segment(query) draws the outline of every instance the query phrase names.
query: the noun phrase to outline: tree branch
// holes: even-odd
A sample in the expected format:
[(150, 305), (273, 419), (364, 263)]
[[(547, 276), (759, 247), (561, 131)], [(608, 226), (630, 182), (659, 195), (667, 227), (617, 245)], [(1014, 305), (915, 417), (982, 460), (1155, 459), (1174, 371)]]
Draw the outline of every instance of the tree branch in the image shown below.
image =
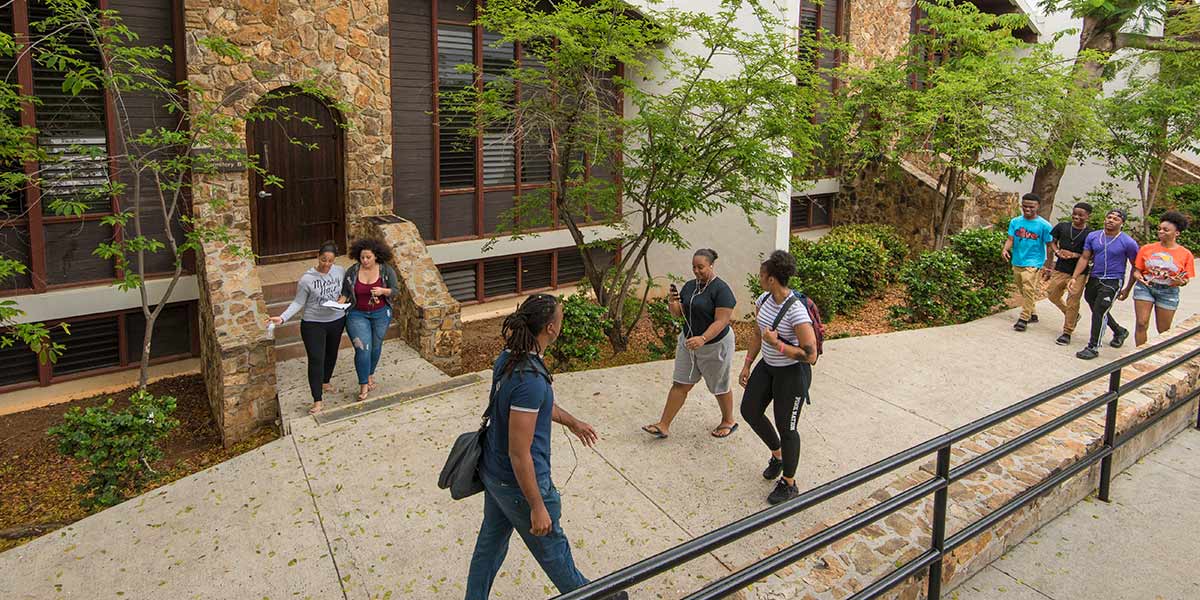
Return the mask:
[(1130, 48), (1156, 51), (1179, 52), (1200, 52), (1200, 38), (1193, 36), (1172, 37), (1168, 36), (1153, 36), (1135, 33), (1120, 32), (1116, 34), (1116, 48)]

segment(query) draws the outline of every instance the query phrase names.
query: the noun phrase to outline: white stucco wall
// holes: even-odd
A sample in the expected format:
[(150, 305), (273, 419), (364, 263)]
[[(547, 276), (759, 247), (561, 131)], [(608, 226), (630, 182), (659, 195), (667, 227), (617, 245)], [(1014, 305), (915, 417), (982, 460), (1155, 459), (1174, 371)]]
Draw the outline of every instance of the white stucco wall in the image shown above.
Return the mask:
[[(730, 285), (738, 299), (737, 318), (748, 313), (753, 300), (745, 286), (747, 274), (757, 272), (763, 256), (778, 248), (786, 248), (788, 243), (788, 210), (790, 199), (790, 189), (784, 189), (776, 195), (781, 213), (776, 215), (760, 214), (748, 218), (741, 210), (733, 209), (712, 215), (699, 215), (693, 223), (676, 223), (677, 228), (689, 243), (687, 248), (677, 249), (662, 245), (652, 248), (649, 254), (651, 272), (664, 288), (671, 276), (687, 279), (691, 278), (691, 259), (695, 250), (709, 247), (718, 253), (717, 274)], [(660, 9), (669, 8), (715, 13), (721, 3), (716, 0), (669, 0), (656, 7)], [(799, 4), (794, 0), (780, 0), (776, 5), (782, 18), (788, 23), (798, 22)], [(744, 31), (760, 31), (761, 24), (752, 15), (747, 14), (737, 23)], [(697, 55), (705, 50), (697, 39), (691, 38), (675, 47)], [(732, 73), (733, 64), (718, 62), (713, 74)], [(627, 114), (634, 115), (634, 106), (626, 105)]]
[[(1138, 198), (1138, 192), (1135, 184), (1112, 177), (1108, 174), (1108, 166), (1098, 159), (1072, 162), (1066, 169), (1056, 196), (1055, 215), (1067, 214), (1076, 197), (1082, 198), (1087, 192), (1094, 190), (1106, 182), (1116, 183), (1118, 189), (1130, 198)], [(1057, 33), (1075, 29), (1075, 33), (1066, 34), (1056, 41), (1054, 47), (1056, 52), (1066, 58), (1072, 59), (1078, 54), (1079, 38), (1078, 31), (1082, 26), (1082, 19), (1073, 18), (1068, 12), (1044, 13), (1036, 2), (1024, 2), (1020, 4), (1031, 17), (1039, 33), (1039, 41), (1051, 42)], [(1020, 180), (1014, 180), (1001, 175), (985, 174), (986, 178), (1000, 189), (1023, 194), (1032, 190), (1033, 172)], [(1122, 76), (1105, 84), (1106, 93), (1121, 88), (1125, 84)]]

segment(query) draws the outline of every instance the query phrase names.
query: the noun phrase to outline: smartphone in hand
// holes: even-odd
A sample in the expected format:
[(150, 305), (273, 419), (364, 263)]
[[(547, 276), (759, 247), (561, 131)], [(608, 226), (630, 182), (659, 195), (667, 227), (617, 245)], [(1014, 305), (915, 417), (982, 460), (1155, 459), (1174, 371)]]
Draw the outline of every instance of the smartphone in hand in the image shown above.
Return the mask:
[(669, 284), (669, 291), (670, 299), (674, 301), (679, 301), (679, 293), (678, 289), (674, 283)]

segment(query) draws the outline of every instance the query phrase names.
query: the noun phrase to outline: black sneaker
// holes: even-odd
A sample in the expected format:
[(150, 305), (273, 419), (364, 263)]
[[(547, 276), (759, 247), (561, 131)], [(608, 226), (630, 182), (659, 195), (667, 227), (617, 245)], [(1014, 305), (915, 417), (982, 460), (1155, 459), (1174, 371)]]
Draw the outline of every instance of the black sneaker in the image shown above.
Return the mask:
[(798, 488), (794, 483), (790, 485), (786, 483), (784, 479), (780, 478), (774, 490), (769, 494), (768, 499), (769, 504), (774, 505), (795, 498), (799, 496)]
[(769, 461), (767, 468), (762, 473), (764, 479), (769, 480), (773, 480), (781, 476), (783, 465), (782, 459), (772, 456)]
[(1128, 329), (1123, 329), (1123, 330), (1115, 334), (1109, 345), (1114, 348), (1120, 348), (1124, 343), (1128, 337), (1129, 333)]
[(1056, 339), (1055, 344), (1062, 346), (1069, 345), (1071, 341), (1071, 334), (1063, 333)]
[(1081, 359), (1088, 360), (1096, 359), (1099, 355), (1098, 350), (1089, 346), (1082, 350), (1076, 353), (1076, 357)]
[(1028, 321), (1019, 318), (1013, 326), (1013, 329), (1019, 332), (1024, 332), (1027, 328)]
[(1039, 321), (1039, 316), (1036, 314), (1032, 314), (1029, 320), (1029, 323), (1038, 323)]

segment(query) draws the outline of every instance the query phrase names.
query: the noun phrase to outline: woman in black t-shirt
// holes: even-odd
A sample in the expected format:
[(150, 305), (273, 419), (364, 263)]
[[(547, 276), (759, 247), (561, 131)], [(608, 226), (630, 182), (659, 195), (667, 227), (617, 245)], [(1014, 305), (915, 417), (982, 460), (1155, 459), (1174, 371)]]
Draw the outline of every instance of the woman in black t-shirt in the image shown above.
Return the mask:
[(733, 330), (730, 325), (736, 300), (732, 289), (715, 274), (716, 252), (710, 249), (702, 249), (695, 252), (691, 263), (695, 279), (686, 283), (681, 291), (675, 292), (673, 283), (669, 303), (671, 314), (684, 319), (683, 330), (678, 339), (672, 385), (660, 420), (641, 429), (658, 438), (668, 438), (671, 423), (683, 405), (691, 389), (703, 378), (709, 391), (716, 396), (722, 415), (722, 422), (711, 433), (714, 437), (723, 438), (732, 434), (739, 427), (734, 418), (731, 370), (736, 347)]

